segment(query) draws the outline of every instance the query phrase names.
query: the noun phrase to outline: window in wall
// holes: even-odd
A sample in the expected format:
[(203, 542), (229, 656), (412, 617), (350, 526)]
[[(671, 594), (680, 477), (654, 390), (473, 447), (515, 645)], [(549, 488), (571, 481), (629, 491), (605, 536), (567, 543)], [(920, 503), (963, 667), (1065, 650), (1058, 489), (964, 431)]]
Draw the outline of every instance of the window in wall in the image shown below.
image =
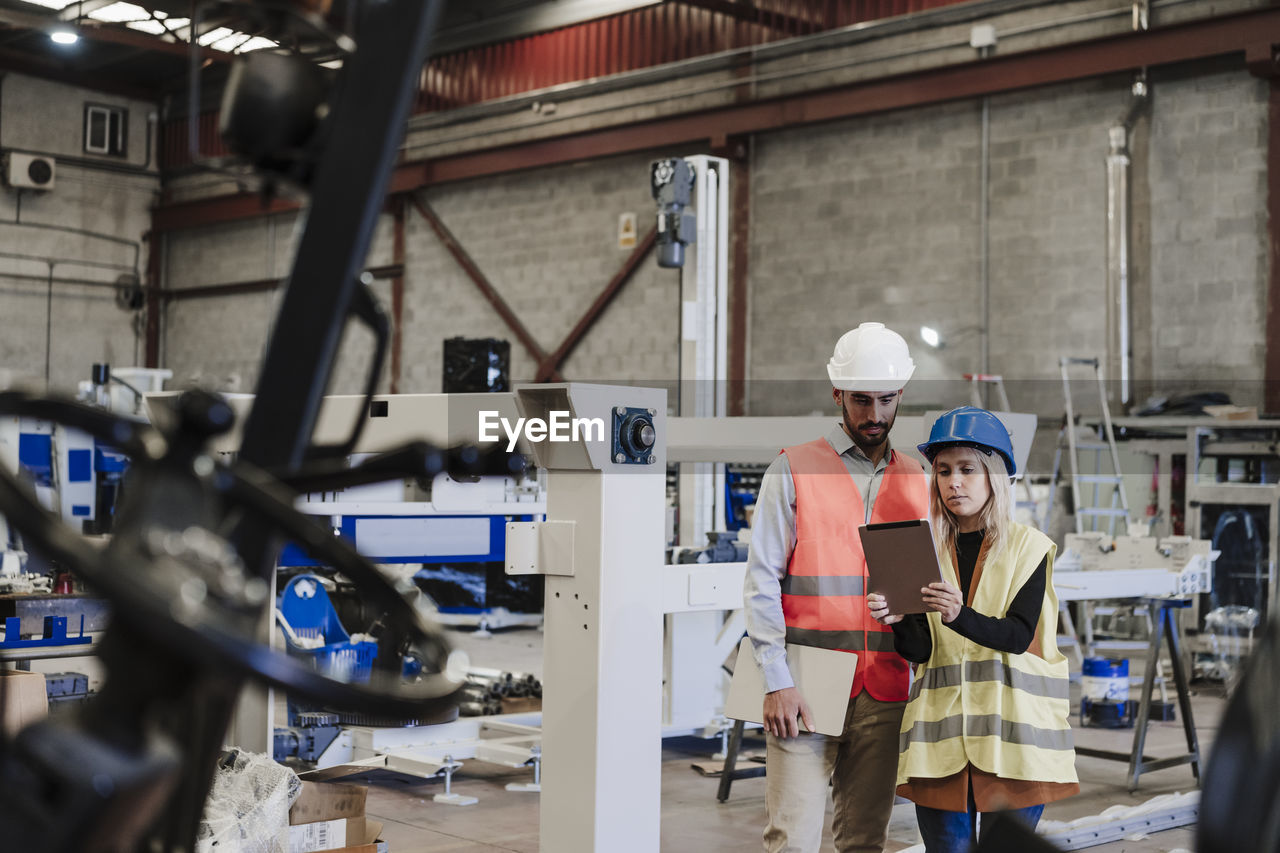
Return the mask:
[(84, 122), (84, 151), (88, 153), (126, 157), (128, 111), (123, 108), (89, 103), (85, 105)]

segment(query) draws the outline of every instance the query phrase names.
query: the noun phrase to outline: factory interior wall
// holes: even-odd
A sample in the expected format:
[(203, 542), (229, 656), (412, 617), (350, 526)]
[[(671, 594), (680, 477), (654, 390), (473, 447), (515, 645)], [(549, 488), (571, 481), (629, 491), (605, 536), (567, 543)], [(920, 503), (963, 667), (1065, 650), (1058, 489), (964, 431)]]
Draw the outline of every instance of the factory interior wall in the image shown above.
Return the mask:
[[(980, 190), (981, 101), (970, 101), (758, 137), (752, 175), (750, 358), (750, 414), (800, 414), (828, 406), (829, 388), (821, 368), (839, 334), (861, 321), (878, 319), (907, 336), (918, 367), (903, 403), (928, 409), (968, 403), (969, 387), (955, 378), (981, 369), (982, 304)], [(1132, 132), (1133, 294), (1136, 404), (1152, 393), (1225, 389), (1237, 404), (1260, 405), (1265, 343), (1267, 86), (1240, 69), (1191, 68), (1152, 78), (1150, 109)], [(1118, 76), (990, 98), (989, 199), (989, 372), (1004, 375), (1013, 409), (1036, 412), (1055, 432), (1063, 409), (1059, 356), (1105, 357), (1107, 132), (1128, 110), (1130, 77)], [(937, 328), (945, 346), (930, 350), (917, 335), (921, 324)]]
[[(141, 363), (143, 328), (140, 312), (117, 306), (114, 284), (122, 274), (143, 276), (148, 251), (144, 240), (160, 181), (147, 153), (148, 117), (155, 105), (7, 72), (0, 79), (0, 150), (53, 156), (57, 159), (51, 190), (0, 188), (0, 289), (5, 334), (0, 335), (0, 371), (7, 371), (6, 382), (73, 392), (78, 381), (90, 379), (91, 364), (136, 365)], [(86, 155), (82, 147), (85, 103), (125, 108), (128, 116), (127, 157)]]
[[(981, 365), (982, 237), (979, 188), (982, 103), (976, 99), (755, 136), (751, 157), (748, 414), (806, 414), (829, 406), (823, 366), (838, 335), (863, 320), (880, 320), (907, 336), (919, 367), (905, 402), (921, 410), (968, 402), (968, 388), (954, 380)], [(1152, 73), (1150, 105), (1132, 132), (1135, 403), (1164, 390), (1227, 390), (1240, 405), (1261, 403), (1266, 286), (1266, 86), (1242, 69), (1204, 64)], [(1115, 76), (992, 97), (989, 102), (989, 371), (1005, 375), (1013, 408), (1041, 414), (1042, 426), (1055, 430), (1063, 407), (1058, 357), (1105, 355), (1107, 132), (1129, 109), (1131, 76)], [(691, 152), (649, 152), (430, 187), (422, 195), (547, 352), (555, 348), (628, 255), (617, 247), (618, 214), (636, 212), (642, 235), (653, 220), (646, 170), (651, 158)], [(410, 205), (407, 215), (401, 392), (440, 391), (442, 341), (450, 336), (497, 337), (511, 341), (513, 380), (531, 380), (537, 365)], [(678, 299), (676, 274), (658, 268), (650, 256), (561, 369), (568, 380), (667, 383), (677, 375)], [(251, 390), (277, 296), (257, 294), (173, 302), (166, 310), (163, 354), (178, 380)], [(172, 233), (166, 240), (166, 286), (174, 288), (285, 275), (299, 218), (281, 217)], [(330, 391), (355, 394), (365, 362), (354, 355), (341, 360)], [(390, 263), (390, 217), (383, 215), (369, 265)], [(917, 336), (921, 324), (940, 330), (945, 346), (931, 351)], [(374, 289), (387, 302), (390, 283), (379, 280)]]
[[(554, 351), (632, 251), (618, 248), (619, 214), (635, 213), (642, 234), (650, 227), (653, 204), (648, 192), (648, 164), (655, 154), (614, 158), (429, 188), (421, 195), (516, 314), (544, 352)], [(514, 381), (532, 381), (539, 364), (514, 335), (411, 204), (405, 213), (405, 269), (400, 392), (439, 393), (442, 381), (443, 340), (453, 337), (495, 337), (511, 341), (511, 376)], [(578, 381), (668, 383), (675, 378), (679, 312), (678, 273), (658, 268), (650, 257), (638, 270), (560, 369), (565, 376)], [(251, 390), (280, 294), (258, 293), (170, 302), (166, 315), (164, 342), (165, 365), (175, 370), (175, 381)], [(167, 238), (167, 279), (174, 288), (286, 276), (302, 219), (288, 215), (176, 233)], [(361, 388), (373, 338), (359, 329), (350, 332), (330, 388), (333, 393), (357, 393)], [(368, 266), (392, 263), (392, 217), (381, 216)], [(377, 280), (373, 290), (390, 311), (390, 281)], [(385, 369), (379, 386), (385, 391), (389, 378)]]

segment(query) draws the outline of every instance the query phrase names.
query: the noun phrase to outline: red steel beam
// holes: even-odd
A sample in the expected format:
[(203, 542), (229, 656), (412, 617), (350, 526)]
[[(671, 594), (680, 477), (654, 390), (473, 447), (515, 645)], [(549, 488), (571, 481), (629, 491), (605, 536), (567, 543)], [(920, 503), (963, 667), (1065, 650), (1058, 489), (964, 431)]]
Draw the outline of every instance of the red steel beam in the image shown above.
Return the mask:
[(542, 382), (550, 380), (563, 362), (572, 352), (608, 306), (630, 279), (644, 258), (648, 255), (656, 241), (657, 228), (656, 223), (635, 247), (618, 272), (602, 291), (558, 347), (539, 365), (535, 381)]
[(1280, 413), (1280, 78), (1272, 76), (1269, 82), (1269, 136), (1267, 154), (1268, 192), (1267, 208), (1268, 214), (1268, 247), (1269, 275), (1266, 302), (1266, 340), (1264, 356), (1264, 411), (1269, 414)]
[[(435, 213), (433, 209), (416, 196), (408, 195), (409, 201), (429, 225), (455, 260), (540, 366), (548, 359), (547, 355), (523, 324), (518, 317)], [(558, 372), (553, 371), (549, 378), (557, 382), (564, 381)]]
[(301, 210), (301, 204), (291, 200), (275, 198), (265, 201), (259, 194), (239, 193), (206, 199), (159, 206), (152, 210), (152, 232), (158, 233), (236, 221), (259, 216)]
[[(1033, 51), (1000, 56), (823, 90), (506, 146), (402, 164), (393, 174), (390, 192), (410, 192), (429, 185), (634, 152), (701, 142), (714, 138), (750, 134), (1061, 83), (1141, 68), (1242, 53), (1251, 45), (1280, 43), (1280, 9), (1270, 8)], [(189, 227), (226, 218), (202, 219), (198, 202), (181, 216), (164, 216), (161, 221), (170, 227)], [(209, 217), (226, 216), (215, 200), (208, 201)]]
[[(205, 298), (223, 297), (242, 294), (274, 291), (288, 282), (286, 278), (273, 278), (164, 290), (159, 292), (159, 297), (166, 302)], [(376, 279), (394, 279), (403, 275), (403, 265), (396, 263), (389, 265), (368, 268), (364, 271)]]
[[(188, 43), (179, 41), (171, 42), (157, 36), (133, 30), (122, 25), (95, 22), (91, 19), (82, 19), (75, 25), (79, 35), (92, 40), (139, 48), (150, 52), (165, 53), (185, 59), (189, 58), (191, 47)], [(234, 58), (233, 54), (202, 46), (198, 48), (202, 62), (228, 63)]]
[(1267, 199), (1268, 224), (1267, 228), (1268, 262), (1269, 271), (1266, 297), (1263, 408), (1266, 413), (1280, 413), (1280, 72), (1274, 50), (1270, 44), (1263, 43), (1247, 52), (1246, 59), (1250, 73), (1268, 81), (1268, 113), (1269, 133), (1267, 153), (1268, 194)]
[[(731, 262), (728, 301), (729, 319), (727, 380), (727, 411), (730, 416), (742, 416), (746, 410), (746, 378), (748, 323), (749, 242), (750, 230), (750, 175), (749, 160), (744, 156), (730, 161), (731, 224), (730, 241)], [(749, 146), (751, 142), (747, 140), (742, 145)]]

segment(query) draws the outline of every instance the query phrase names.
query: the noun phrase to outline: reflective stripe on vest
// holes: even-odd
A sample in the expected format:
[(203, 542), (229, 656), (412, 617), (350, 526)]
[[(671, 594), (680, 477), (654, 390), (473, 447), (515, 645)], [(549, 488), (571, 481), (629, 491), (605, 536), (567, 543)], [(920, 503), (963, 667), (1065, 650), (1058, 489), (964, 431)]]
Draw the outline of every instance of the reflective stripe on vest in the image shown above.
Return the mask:
[[(946, 778), (969, 764), (1004, 778), (1051, 782), (1076, 782), (1071, 728), (1067, 660), (1056, 647), (1058, 601), (1052, 585), (1053, 543), (1039, 531), (1016, 523), (998, 554), (988, 554), (975, 571), (970, 605), (979, 613), (1002, 617), (1043, 558), (1046, 563), (1046, 592), (1031, 650), (1017, 655), (994, 651), (967, 639), (943, 624), (938, 613), (928, 614), (933, 646), (932, 655), (914, 682), (900, 733), (899, 784), (911, 778)], [(941, 554), (939, 559), (944, 580), (960, 587), (950, 554)]]
[(1038, 728), (1027, 724), (1015, 723), (1003, 719), (997, 715), (968, 716), (955, 715), (936, 722), (916, 722), (911, 730), (900, 735), (900, 748), (904, 751), (911, 742), (936, 743), (963, 735), (970, 737), (997, 737), (1006, 744), (1034, 747), (1049, 750), (1073, 750), (1073, 739), (1071, 730)]
[(895, 652), (892, 632), (830, 631), (810, 630), (788, 627), (786, 631), (786, 642), (828, 649), (855, 651)]
[(911, 688), (911, 699), (917, 698), (922, 689), (938, 689), (948, 687), (956, 687), (963, 683), (998, 682), (1012, 689), (1017, 689), (1043, 698), (1067, 700), (1069, 696), (1069, 679), (1029, 674), (1014, 668), (1005, 666), (1003, 660), (968, 661), (968, 662), (926, 669), (920, 678), (916, 679)]
[(787, 575), (781, 582), (782, 594), (808, 596), (864, 596), (865, 579), (857, 576), (807, 576)]
[[(892, 630), (871, 619), (865, 604), (866, 568), (857, 529), (866, 519), (863, 497), (843, 461), (824, 438), (785, 449), (796, 492), (796, 544), (780, 587), (788, 642), (858, 652), (852, 696), (864, 690), (879, 701), (904, 701), (907, 697), (907, 665), (893, 650)], [(883, 473), (870, 520), (874, 523), (922, 518), (928, 513), (928, 483), (917, 463), (909, 458), (893, 452)]]

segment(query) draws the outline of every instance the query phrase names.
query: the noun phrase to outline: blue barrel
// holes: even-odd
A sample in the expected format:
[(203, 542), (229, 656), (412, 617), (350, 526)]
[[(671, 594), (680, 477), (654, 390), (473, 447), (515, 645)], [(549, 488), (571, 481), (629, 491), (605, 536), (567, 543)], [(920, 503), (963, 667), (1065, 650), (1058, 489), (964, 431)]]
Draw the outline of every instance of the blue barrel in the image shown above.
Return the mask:
[(1128, 659), (1114, 660), (1094, 657), (1084, 659), (1083, 663), (1081, 683), (1083, 697), (1093, 700), (1106, 700), (1122, 702), (1129, 698), (1129, 663)]

